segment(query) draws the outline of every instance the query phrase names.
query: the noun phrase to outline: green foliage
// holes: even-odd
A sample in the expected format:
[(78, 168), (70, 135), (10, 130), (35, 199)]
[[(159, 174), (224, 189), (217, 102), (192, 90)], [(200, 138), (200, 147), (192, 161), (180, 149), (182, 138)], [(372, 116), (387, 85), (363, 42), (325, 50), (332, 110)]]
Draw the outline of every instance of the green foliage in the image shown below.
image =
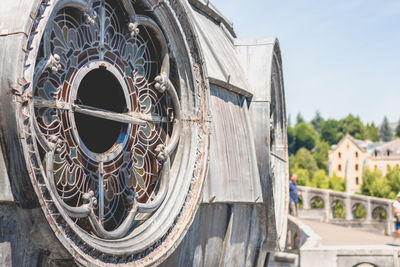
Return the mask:
[(359, 117), (355, 117), (351, 114), (349, 114), (346, 118), (342, 119), (339, 121), (338, 130), (338, 136), (339, 140), (344, 137), (347, 133), (354, 137), (354, 138), (364, 140), (366, 136), (365, 129), (365, 128)]
[(309, 150), (310, 150), (314, 147), (319, 136), (312, 126), (312, 125), (303, 122), (296, 125), (294, 131), (295, 129), (295, 145), (296, 151), (300, 149), (301, 148), (305, 148)]
[(317, 163), (311, 154), (308, 150), (304, 148), (300, 148), (297, 152), (295, 156), (290, 157), (290, 168), (291, 170), (300, 169), (304, 169), (308, 171), (309, 176), (307, 177), (309, 181), (311, 176), (312, 178), (314, 174), (318, 169)]
[(332, 176), (328, 179), (329, 184), (329, 188), (336, 191), (342, 191), (344, 192), (346, 188), (346, 184), (344, 179), (336, 175), (335, 171)]
[(400, 169), (396, 168), (394, 168), (387, 173), (385, 177), (385, 181), (387, 182), (389, 189), (390, 187), (390, 192), (385, 196), (388, 198), (395, 199), (398, 192), (400, 192)]
[[(326, 177), (326, 173), (328, 169), (328, 154), (331, 145), (336, 144), (348, 133), (355, 138), (364, 140), (368, 139), (375, 142), (378, 141), (378, 136), (383, 140), (391, 140), (391, 130), (386, 117), (379, 130), (373, 122), (364, 126), (359, 117), (354, 116), (350, 114), (346, 117), (338, 121), (333, 119), (324, 120), (318, 110), (310, 124), (306, 123), (300, 112), (297, 114), (295, 128), (288, 124), (287, 129), (290, 174), (296, 173), (298, 177), (298, 184), (308, 186), (322, 188), (327, 188), (338, 191), (345, 191), (346, 187), (346, 180), (338, 176), (334, 173), (331, 177)], [(365, 169), (363, 172), (361, 188), (362, 194), (378, 197), (391, 198), (395, 198), (400, 189), (400, 169), (389, 170), (385, 178), (378, 172)], [(344, 209), (340, 202), (334, 212), (340, 219), (344, 213)], [(358, 206), (355, 212), (360, 216), (363, 216), (363, 211)], [(400, 120), (396, 129), (396, 135), (400, 137)], [(290, 122), (290, 116), (287, 121)], [(376, 217), (382, 217), (382, 214)]]
[(300, 124), (301, 123), (305, 123), (305, 121), (303, 117), (300, 112), (297, 114), (296, 121), (296, 125)]
[(288, 125), (287, 129), (288, 147), (288, 151), (289, 155), (292, 155), (296, 153), (296, 136), (294, 128), (289, 125)]
[(366, 211), (364, 207), (360, 204), (357, 204), (356, 208), (353, 212), (353, 215), (355, 219), (365, 219), (366, 217)]
[(303, 209), (304, 206), (302, 198), (299, 197), (298, 207), (299, 209)]
[(316, 111), (316, 113), (314, 117), (311, 121), (311, 123), (316, 131), (319, 133), (321, 132), (321, 129), (324, 122), (324, 120), (321, 115), (319, 111)]
[(396, 130), (395, 135), (398, 137), (400, 137), (400, 121), (399, 119), (397, 126), (396, 125)]
[(324, 204), (321, 198), (319, 197), (315, 197), (315, 198), (311, 204), (311, 208), (321, 209), (324, 208)]
[(379, 207), (375, 212), (374, 210), (374, 219), (379, 221), (386, 220), (387, 220), (388, 217), (386, 212), (383, 208)]
[(337, 120), (331, 119), (329, 119), (323, 123), (321, 129), (321, 139), (326, 142), (330, 145), (337, 144), (339, 141), (338, 134), (338, 130), (339, 124)]
[(381, 126), (380, 125), (379, 132), (379, 139), (385, 142), (390, 141), (392, 140), (393, 136), (393, 134), (387, 118), (386, 116), (385, 116)]
[(329, 188), (329, 181), (326, 175), (326, 173), (325, 171), (320, 169), (321, 170), (316, 171), (312, 177), (312, 182), (314, 182), (316, 187), (318, 188), (327, 189)]
[(322, 169), (326, 171), (327, 173), (328, 169), (328, 153), (331, 148), (329, 144), (327, 142), (323, 141), (317, 141), (314, 151), (313, 156), (315, 160), (317, 163), (319, 169)]
[(374, 196), (376, 197), (387, 198), (391, 196), (391, 190), (392, 190), (390, 185), (388, 179), (382, 176), (380, 172), (376, 171), (372, 171), (367, 168), (366, 167), (363, 171), (363, 176), (362, 174), (363, 181), (361, 187), (361, 193), (365, 195)]
[(301, 168), (297, 168), (293, 170), (292, 174), (295, 172), (298, 178), (297, 183), (298, 185), (307, 186), (305, 185), (309, 184), (309, 175), (308, 170)]
[(368, 139), (374, 142), (375, 142), (379, 141), (378, 134), (378, 129), (375, 125), (373, 121), (370, 125), (368, 122), (365, 128), (366, 135), (366, 139)]
[(345, 208), (342, 202), (337, 200), (333, 208), (333, 217), (336, 219), (345, 219)]
[(389, 170), (385, 177), (380, 172), (376, 171), (372, 171), (367, 168), (363, 169), (363, 181), (361, 187), (361, 193), (365, 195), (384, 198), (395, 199), (398, 192), (400, 192), (400, 169), (396, 168)]

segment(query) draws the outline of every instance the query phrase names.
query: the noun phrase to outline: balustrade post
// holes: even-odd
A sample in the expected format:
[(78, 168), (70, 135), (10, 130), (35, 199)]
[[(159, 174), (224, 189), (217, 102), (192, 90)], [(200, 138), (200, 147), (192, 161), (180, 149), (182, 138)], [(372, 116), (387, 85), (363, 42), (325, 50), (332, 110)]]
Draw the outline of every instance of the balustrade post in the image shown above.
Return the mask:
[(353, 219), (351, 203), (351, 199), (349, 195), (347, 195), (345, 201), (345, 205), (346, 205), (345, 209), (346, 213), (346, 220), (351, 220)]
[(330, 193), (328, 190), (326, 193), (325, 191), (324, 200), (324, 207), (325, 215), (324, 217), (326, 222), (328, 222), (331, 218), (332, 217), (330, 202)]
[(304, 191), (302, 193), (303, 205), (303, 209), (307, 210), (311, 208), (310, 202), (308, 189), (304, 189)]
[(393, 208), (391, 203), (390, 203), (388, 204), (387, 205), (387, 234), (391, 234), (395, 231), (394, 226), (393, 219), (394, 221), (394, 215)]
[(371, 201), (370, 199), (367, 199), (366, 212), (366, 221), (371, 221), (373, 220), (372, 216), (372, 212)]

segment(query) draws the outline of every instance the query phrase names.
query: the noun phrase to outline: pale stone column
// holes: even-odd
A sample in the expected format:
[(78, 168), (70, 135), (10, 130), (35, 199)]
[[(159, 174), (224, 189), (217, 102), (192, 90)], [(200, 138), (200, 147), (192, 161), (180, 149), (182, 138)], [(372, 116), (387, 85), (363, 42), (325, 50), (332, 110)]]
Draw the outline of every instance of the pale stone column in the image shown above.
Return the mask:
[(324, 217), (326, 222), (327, 222), (332, 219), (331, 205), (330, 200), (330, 191), (326, 191), (324, 197), (324, 209), (325, 215)]
[(351, 220), (353, 219), (351, 203), (351, 199), (349, 195), (347, 195), (345, 201), (345, 205), (346, 205), (345, 209), (346, 213), (346, 220)]
[(388, 234), (392, 234), (395, 231), (394, 226), (393, 220), (394, 218), (393, 209), (392, 204), (387, 204), (387, 232)]
[(369, 199), (367, 199), (366, 212), (366, 220), (367, 222), (372, 221), (373, 217), (372, 219), (372, 213), (371, 200)]
[(306, 189), (302, 191), (303, 207), (303, 209), (307, 210), (311, 208), (310, 206), (310, 202), (308, 189)]

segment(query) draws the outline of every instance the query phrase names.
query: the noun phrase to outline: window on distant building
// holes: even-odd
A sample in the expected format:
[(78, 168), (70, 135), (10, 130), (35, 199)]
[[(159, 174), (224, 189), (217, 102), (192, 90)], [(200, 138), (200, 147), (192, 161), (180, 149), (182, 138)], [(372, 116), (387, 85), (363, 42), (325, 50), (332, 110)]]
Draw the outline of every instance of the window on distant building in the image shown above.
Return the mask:
[(350, 146), (348, 142), (347, 145), (347, 150), (349, 150)]
[(359, 165), (357, 164), (355, 164), (355, 170), (358, 171), (359, 169)]
[(356, 177), (355, 182), (357, 184), (359, 184), (359, 177)]
[(355, 152), (355, 157), (358, 158), (358, 152)]
[(390, 156), (390, 150), (387, 150), (387, 156)]
[(338, 157), (340, 160), (341, 156), (341, 152), (338, 152)]
[(341, 169), (341, 164), (339, 164), (338, 167), (338, 171), (341, 171), (342, 167)]
[(374, 150), (374, 156), (377, 157), (378, 153), (378, 151), (376, 150)]

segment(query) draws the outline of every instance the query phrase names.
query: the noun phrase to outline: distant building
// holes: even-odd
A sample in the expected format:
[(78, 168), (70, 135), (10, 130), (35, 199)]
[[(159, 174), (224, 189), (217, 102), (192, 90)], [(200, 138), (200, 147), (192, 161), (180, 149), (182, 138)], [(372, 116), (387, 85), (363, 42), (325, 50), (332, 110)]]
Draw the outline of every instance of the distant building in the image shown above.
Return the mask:
[(362, 183), (362, 172), (364, 167), (367, 167), (371, 170), (379, 170), (384, 176), (391, 168), (399, 168), (400, 164), (400, 138), (389, 142), (375, 142), (359, 140), (354, 138), (347, 134), (337, 145), (333, 145), (331, 151), (329, 151), (329, 175), (331, 175), (335, 172), (339, 176), (347, 179), (346, 191), (351, 192), (356, 192), (360, 190), (360, 186)]

